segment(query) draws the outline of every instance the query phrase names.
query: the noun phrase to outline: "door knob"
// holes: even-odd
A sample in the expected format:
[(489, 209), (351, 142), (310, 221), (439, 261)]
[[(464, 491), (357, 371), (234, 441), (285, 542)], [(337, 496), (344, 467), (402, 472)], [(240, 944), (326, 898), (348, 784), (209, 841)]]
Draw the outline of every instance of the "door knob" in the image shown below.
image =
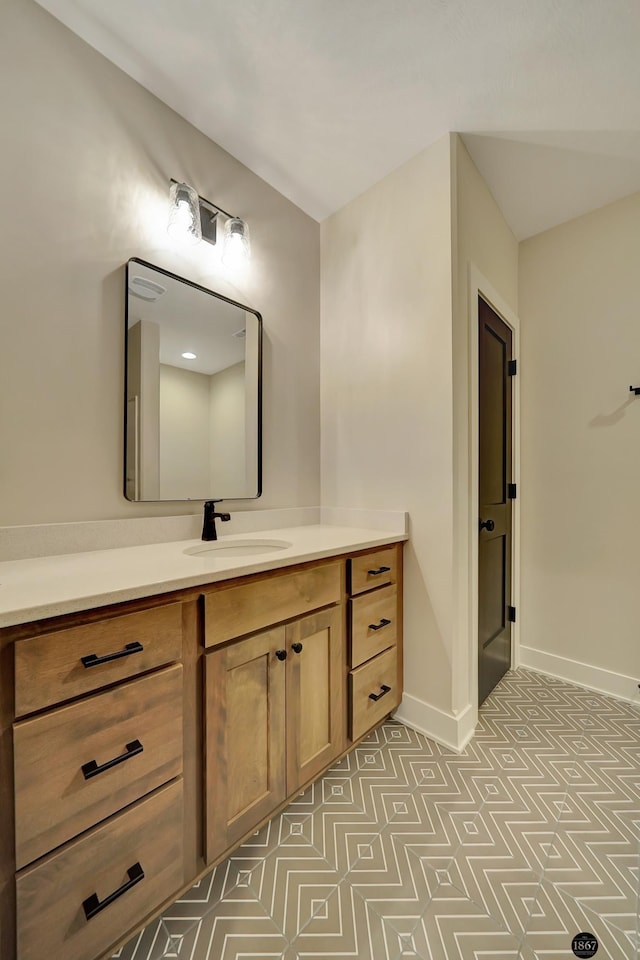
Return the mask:
[(292, 643), (292, 650), (297, 654), (301, 653), (303, 649), (303, 644), (299, 642), (296, 642)]
[(275, 654), (277, 658), (281, 661), (282, 661), (286, 660), (287, 656), (287, 651), (283, 649), (275, 650)]
[(495, 527), (495, 522), (491, 519), (485, 521), (481, 520), (479, 522), (479, 529), (481, 532), (484, 528), (489, 532), (493, 531)]

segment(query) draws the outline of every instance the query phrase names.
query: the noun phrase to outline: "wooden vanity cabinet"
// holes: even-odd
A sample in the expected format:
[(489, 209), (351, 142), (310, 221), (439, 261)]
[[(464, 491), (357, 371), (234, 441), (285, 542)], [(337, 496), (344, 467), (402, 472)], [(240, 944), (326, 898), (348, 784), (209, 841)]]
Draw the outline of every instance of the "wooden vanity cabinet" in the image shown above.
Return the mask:
[(4, 824), (0, 836), (0, 958), (6, 960), (104, 960), (187, 889), (394, 709), (401, 695), (401, 646), (402, 547), (399, 543), (84, 612), (0, 629), (0, 797)]
[[(206, 860), (212, 862), (300, 788), (324, 770), (344, 750), (344, 666), (346, 654), (342, 597), (343, 563), (303, 571), (305, 589), (300, 592), (300, 571), (264, 581), (240, 586), (243, 591), (255, 592), (238, 611), (237, 629), (254, 624), (257, 610), (260, 620), (334, 600), (332, 607), (275, 626), (271, 629), (217, 647), (205, 655)], [(286, 606), (261, 604), (258, 597), (268, 595), (274, 586), (277, 597), (286, 597)], [(206, 599), (207, 616), (216, 625), (216, 593)], [(220, 609), (227, 610), (229, 597), (221, 590)], [(247, 608), (252, 611), (248, 619), (242, 614)], [(333, 593), (326, 588), (333, 582)]]
[(397, 544), (351, 558), (348, 562), (349, 610), (349, 735), (352, 741), (358, 740), (400, 704), (402, 689), (402, 548)]
[(17, 867), (23, 867), (182, 773), (183, 748), (182, 709), (182, 666), (178, 664), (123, 684), (102, 693), (18, 722), (14, 726), (14, 753)]
[[(4, 649), (13, 652), (12, 678), (13, 723), (2, 739), (11, 731), (14, 826), (15, 925), (9, 937), (3, 930), (3, 959), (12, 960), (95, 960), (110, 953), (118, 938), (162, 905), (185, 883), (184, 780), (185, 739), (183, 726), (184, 678), (183, 624), (189, 621), (181, 602), (159, 602), (143, 610), (137, 602), (98, 615), (91, 613), (18, 628), (11, 648), (6, 645), (7, 631), (0, 631)], [(6, 750), (2, 757), (6, 772)]]
[(206, 861), (210, 862), (247, 833), (249, 829), (276, 808), (286, 797), (285, 738), (286, 666), (276, 655), (285, 648), (284, 626), (229, 644), (205, 657), (205, 773)]
[(343, 625), (343, 607), (332, 607), (294, 622), (286, 628), (287, 671), (286, 698), (287, 795), (291, 796), (302, 786), (319, 775), (345, 748), (345, 736), (343, 716), (345, 695), (344, 680), (345, 639)]
[(151, 913), (183, 885), (183, 793), (181, 781), (174, 780), (119, 815), (104, 821), (67, 846), (59, 848), (49, 856), (20, 873), (17, 880), (18, 924), (18, 960), (89, 960), (110, 955), (117, 939)]

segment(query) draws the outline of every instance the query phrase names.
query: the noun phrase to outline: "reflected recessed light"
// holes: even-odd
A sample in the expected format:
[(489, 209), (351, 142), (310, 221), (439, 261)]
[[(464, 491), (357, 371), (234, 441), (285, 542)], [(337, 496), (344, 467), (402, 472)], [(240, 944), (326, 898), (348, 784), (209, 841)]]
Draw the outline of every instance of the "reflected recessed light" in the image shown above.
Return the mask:
[(181, 354), (182, 358), (190, 360), (196, 359), (196, 354), (195, 354), (191, 352), (185, 352)]

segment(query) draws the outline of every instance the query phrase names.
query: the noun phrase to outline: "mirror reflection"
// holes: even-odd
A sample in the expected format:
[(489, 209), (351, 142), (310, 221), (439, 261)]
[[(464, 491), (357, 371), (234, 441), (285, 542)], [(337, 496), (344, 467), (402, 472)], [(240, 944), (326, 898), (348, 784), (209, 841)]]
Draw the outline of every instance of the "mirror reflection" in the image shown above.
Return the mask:
[(133, 257), (127, 264), (126, 328), (125, 497), (135, 501), (241, 499), (259, 497), (261, 490), (260, 437), (261, 373), (261, 319), (259, 314), (214, 292)]

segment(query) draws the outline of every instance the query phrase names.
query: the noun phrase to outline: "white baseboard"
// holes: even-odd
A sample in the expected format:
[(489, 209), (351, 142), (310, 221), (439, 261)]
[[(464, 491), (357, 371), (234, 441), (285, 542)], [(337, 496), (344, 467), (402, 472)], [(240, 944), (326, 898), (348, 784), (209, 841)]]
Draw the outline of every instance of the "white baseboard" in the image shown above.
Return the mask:
[(471, 703), (457, 715), (450, 714), (435, 707), (417, 698), (405, 693), (399, 706), (395, 712), (395, 717), (404, 724), (447, 748), (459, 753), (463, 750), (472, 737), (475, 729), (475, 719)]
[[(600, 693), (638, 704), (640, 700), (640, 677), (636, 678), (524, 646), (520, 646), (518, 666), (548, 675)], [(405, 692), (399, 706), (394, 715), (401, 722), (439, 744), (458, 753), (462, 751), (473, 737), (477, 720), (471, 703), (456, 715), (441, 710)]]
[(560, 656), (520, 645), (519, 666), (549, 675), (575, 684), (591, 690), (631, 702), (638, 703), (640, 696), (638, 685), (640, 677), (635, 678)]

